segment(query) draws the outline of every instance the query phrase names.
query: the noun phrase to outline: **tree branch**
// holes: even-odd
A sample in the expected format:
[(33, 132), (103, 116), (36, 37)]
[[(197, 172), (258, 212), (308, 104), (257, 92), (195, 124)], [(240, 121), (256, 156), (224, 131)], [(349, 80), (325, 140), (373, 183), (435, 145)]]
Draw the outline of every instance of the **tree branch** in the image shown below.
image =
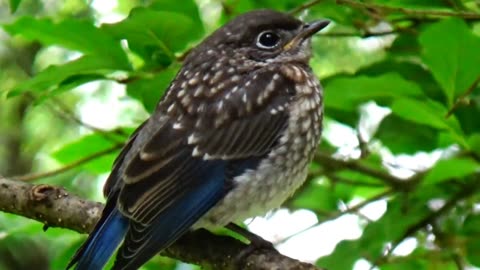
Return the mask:
[(47, 226), (68, 228), (83, 233), (91, 231), (100, 215), (103, 208), (103, 204), (87, 201), (70, 194), (65, 190), (61, 188), (43, 184), (35, 185), (19, 181), (10, 180), (0, 176), (0, 211), (11, 213), (33, 219), (43, 223)]
[[(87, 233), (91, 231), (101, 214), (103, 207), (101, 203), (92, 202), (70, 194), (62, 188), (48, 185), (33, 185), (28, 183), (7, 179), (0, 176), (0, 210), (6, 212), (22, 216), (36, 220), (45, 224), (45, 229), (49, 227), (64, 227), (82, 233)], [(315, 270), (320, 270), (316, 266), (287, 257), (272, 249), (259, 249), (240, 257), (239, 254), (243, 254), (248, 245), (230, 237), (215, 235), (205, 230), (199, 230), (188, 233), (167, 249), (162, 254), (185, 262), (197, 264), (214, 269), (234, 269), (257, 270), (280, 269)]]
[(384, 11), (389, 12), (398, 12), (415, 17), (420, 17), (420, 18), (428, 16), (447, 17), (459, 17), (465, 19), (480, 19), (480, 14), (472, 12), (459, 11), (455, 12), (454, 11), (434, 10), (423, 10), (411, 9), (400, 7), (394, 7), (385, 5), (381, 5), (373, 3), (368, 3), (351, 0), (336, 0), (337, 4), (342, 5), (347, 5), (356, 8), (375, 9)]

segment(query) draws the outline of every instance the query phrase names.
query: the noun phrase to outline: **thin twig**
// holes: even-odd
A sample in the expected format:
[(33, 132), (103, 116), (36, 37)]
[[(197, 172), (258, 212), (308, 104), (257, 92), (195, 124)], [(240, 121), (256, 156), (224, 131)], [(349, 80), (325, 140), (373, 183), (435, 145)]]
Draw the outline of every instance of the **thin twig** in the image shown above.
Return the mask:
[[(60, 116), (77, 124), (95, 132), (101, 135), (112, 142), (117, 143), (122, 143), (127, 139), (129, 135), (122, 130), (118, 129), (112, 131), (108, 131), (94, 126), (90, 124), (83, 121), (74, 114), (68, 107), (55, 97), (51, 97), (53, 106), (49, 108)], [(112, 136), (112, 132), (116, 134), (123, 137), (123, 138)]]
[(371, 187), (376, 188), (385, 187), (384, 185), (380, 183), (376, 183), (361, 181), (352, 180), (345, 178), (339, 176), (331, 173), (325, 175), (335, 183), (340, 183), (349, 185), (354, 186)]
[(293, 15), (298, 13), (315, 5), (321, 2), (323, 0), (312, 0), (296, 7), (288, 12), (289, 14)]
[(459, 254), (459, 252), (454, 252), (451, 256), (452, 260), (457, 268), (457, 270), (463, 270), (465, 269), (463, 259), (462, 260), (462, 255)]
[(439, 249), (442, 250), (449, 250), (453, 251), (449, 255), (450, 258), (454, 263), (457, 269), (458, 270), (464, 270), (464, 264), (462, 258), (459, 256), (458, 249), (455, 245), (455, 243), (449, 240), (448, 233), (447, 234), (442, 231), (440, 227), (435, 223), (430, 223), (431, 227), (431, 231), (435, 237), (435, 242)]
[(103, 156), (114, 152), (120, 149), (124, 144), (117, 144), (112, 147), (103, 150), (75, 161), (66, 165), (62, 167), (51, 171), (39, 173), (35, 173), (13, 177), (11, 178), (20, 181), (32, 181), (43, 178), (54, 176), (63, 173), (81, 165)]
[[(51, 97), (51, 102), (49, 103), (53, 106), (46, 106), (49, 110), (58, 116), (66, 120), (66, 121), (70, 121), (74, 123), (84, 127), (97, 133), (114, 143), (122, 143), (130, 136), (123, 131), (119, 129), (112, 131), (107, 131), (96, 127), (83, 121), (74, 114), (68, 107), (55, 97)], [(30, 92), (25, 92), (24, 96), (29, 99), (33, 102), (39, 98)], [(125, 138), (118, 138), (112, 135), (112, 133), (122, 136)]]
[(475, 89), (480, 82), (480, 76), (477, 77), (477, 78), (467, 90), (458, 97), (453, 105), (449, 110), (445, 116), (445, 118), (446, 118), (450, 117), (457, 108), (461, 106), (461, 104), (465, 103), (466, 99)]
[(290, 239), (311, 229), (325, 222), (333, 220), (342, 216), (346, 214), (358, 212), (360, 209), (369, 204), (384, 198), (394, 193), (393, 189), (389, 189), (371, 197), (361, 202), (342, 211), (337, 211), (329, 214), (314, 224), (305, 228), (278, 241), (274, 243), (276, 245), (284, 243)]
[(425, 227), (429, 224), (431, 224), (441, 216), (445, 214), (449, 211), (456, 206), (459, 201), (471, 196), (477, 192), (480, 186), (480, 182), (477, 181), (465, 186), (458, 192), (447, 201), (445, 203), (441, 208), (436, 211), (433, 211), (429, 214), (420, 220), (416, 223), (408, 227), (405, 232), (400, 238), (393, 242), (392, 247), (386, 254), (376, 259), (372, 266), (378, 266), (382, 261), (391, 256), (396, 247), (405, 239)]
[(395, 34), (401, 32), (398, 30), (391, 30), (393, 31), (375, 32), (367, 32), (363, 33), (357, 32), (334, 32), (320, 33), (319, 36), (326, 37), (359, 37), (363, 38), (372, 37), (383, 36)]
[(411, 9), (400, 7), (395, 7), (371, 3), (367, 3), (350, 0), (336, 0), (337, 4), (342, 5), (347, 5), (356, 8), (375, 9), (382, 10), (388, 12), (399, 12), (408, 15), (416, 17), (434, 16), (445, 17), (458, 17), (466, 19), (480, 19), (480, 14), (472, 12), (459, 11), (455, 12), (454, 11), (432, 10), (421, 10)]
[(364, 181), (352, 180), (345, 178), (339, 176), (335, 174), (335, 171), (328, 171), (323, 168), (318, 168), (314, 169), (310, 169), (308, 174), (308, 178), (306, 179), (311, 180), (319, 176), (325, 176), (334, 183), (340, 183), (353, 186), (371, 187), (378, 188), (380, 187), (384, 187), (384, 184)]
[(388, 185), (398, 190), (407, 190), (413, 187), (418, 181), (418, 176), (416, 175), (409, 179), (404, 179), (398, 178), (386, 172), (374, 169), (361, 164), (356, 161), (347, 161), (336, 159), (332, 157), (327, 153), (317, 152), (314, 161), (324, 166), (345, 169), (350, 169), (355, 171), (360, 172), (378, 179), (381, 180)]

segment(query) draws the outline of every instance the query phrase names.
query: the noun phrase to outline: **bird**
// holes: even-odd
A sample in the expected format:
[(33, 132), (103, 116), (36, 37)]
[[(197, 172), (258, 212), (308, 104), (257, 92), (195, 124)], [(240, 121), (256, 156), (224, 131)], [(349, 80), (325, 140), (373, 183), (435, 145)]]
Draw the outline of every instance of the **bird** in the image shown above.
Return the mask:
[(85, 242), (77, 251), (67, 267), (82, 270), (102, 269), (116, 251), (113, 270), (137, 269), (188, 231), (203, 228), (210, 229), (224, 227), (239, 229), (237, 223), (254, 216), (262, 215), (278, 207), (302, 185), (307, 176), (308, 168), (320, 141), (323, 115), (323, 88), (309, 65), (312, 54), (311, 37), (329, 24), (327, 19), (304, 22), (286, 13), (264, 9), (241, 14), (211, 34), (187, 54), (181, 67), (151, 115), (131, 136), (114, 162), (111, 172), (104, 186), (106, 201), (101, 217)]

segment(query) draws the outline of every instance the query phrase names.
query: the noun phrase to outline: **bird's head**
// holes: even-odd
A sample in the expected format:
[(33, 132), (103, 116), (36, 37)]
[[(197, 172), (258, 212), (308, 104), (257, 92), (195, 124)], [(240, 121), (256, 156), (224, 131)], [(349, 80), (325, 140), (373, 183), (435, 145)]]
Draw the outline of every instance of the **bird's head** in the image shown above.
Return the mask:
[(203, 61), (211, 61), (215, 58), (227, 55), (237, 58), (242, 58), (254, 62), (265, 64), (270, 63), (303, 62), (307, 63), (311, 55), (310, 40), (313, 35), (325, 27), (329, 24), (329, 20), (321, 20), (305, 23), (287, 14), (269, 10), (259, 10), (240, 15), (216, 31), (200, 44), (192, 54), (198, 59), (205, 58)]

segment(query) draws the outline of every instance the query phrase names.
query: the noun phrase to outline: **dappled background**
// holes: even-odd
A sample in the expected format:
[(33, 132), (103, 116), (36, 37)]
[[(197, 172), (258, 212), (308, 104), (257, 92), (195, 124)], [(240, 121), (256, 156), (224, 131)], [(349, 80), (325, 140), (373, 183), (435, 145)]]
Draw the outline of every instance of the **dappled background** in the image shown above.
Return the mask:
[[(313, 40), (314, 55), (311, 65), (325, 87), (325, 108), (324, 137), (311, 168), (308, 181), (284, 207), (266, 216), (245, 221), (249, 229), (273, 242), (283, 254), (333, 270), (480, 269), (480, 90), (480, 1), (476, 0), (316, 0), (192, 0), (172, 1), (96, 0), (92, 1), (70, 0), (0, 0), (0, 117), (0, 175), (17, 180), (63, 186), (70, 192), (91, 200), (103, 201), (101, 190), (114, 158), (129, 135), (149, 114), (179, 68), (186, 53), (204, 37), (236, 15), (257, 8), (269, 8), (291, 12), (303, 19), (327, 18), (334, 22)], [(62, 228), (46, 228), (40, 222), (0, 212), (0, 270), (20, 269), (62, 269), (86, 236)], [(141, 269), (197, 269), (193, 266), (157, 256)]]

